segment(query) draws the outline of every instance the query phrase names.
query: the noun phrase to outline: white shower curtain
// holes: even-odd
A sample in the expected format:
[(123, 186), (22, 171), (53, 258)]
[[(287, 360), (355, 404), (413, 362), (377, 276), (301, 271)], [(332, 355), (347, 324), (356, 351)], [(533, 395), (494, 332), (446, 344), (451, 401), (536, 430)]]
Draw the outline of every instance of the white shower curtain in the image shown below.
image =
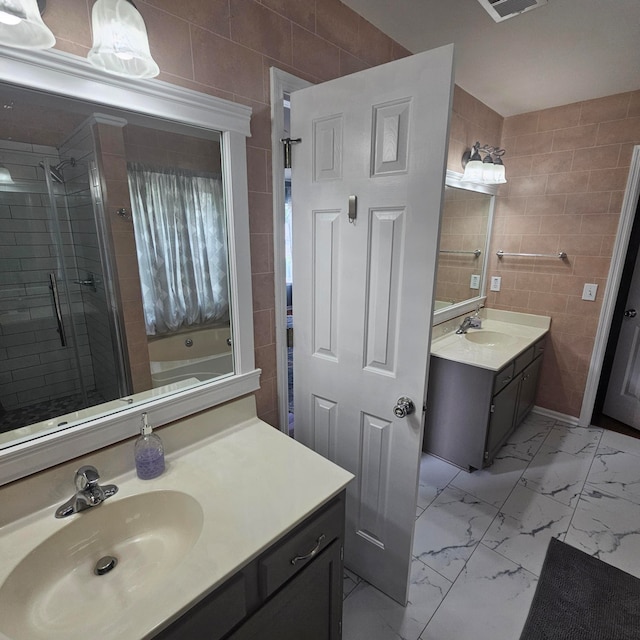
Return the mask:
[(186, 327), (229, 319), (226, 222), (221, 179), (174, 168), (155, 168), (137, 163), (128, 163), (128, 176), (147, 335), (162, 334)]

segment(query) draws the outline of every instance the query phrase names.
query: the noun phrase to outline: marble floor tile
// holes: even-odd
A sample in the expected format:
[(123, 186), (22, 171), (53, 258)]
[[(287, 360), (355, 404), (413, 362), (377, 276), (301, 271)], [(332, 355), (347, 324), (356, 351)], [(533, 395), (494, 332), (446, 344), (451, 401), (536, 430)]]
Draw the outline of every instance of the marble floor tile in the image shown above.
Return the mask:
[(546, 495), (565, 505), (575, 507), (591, 465), (594, 453), (585, 453), (577, 455), (560, 451), (554, 447), (550, 447), (545, 443), (533, 459), (521, 477), (520, 483), (533, 491)]
[(406, 608), (395, 602), (367, 583), (362, 581), (344, 602), (343, 621), (343, 640), (417, 640), (428, 622), (446, 595), (451, 586), (451, 582), (415, 558), (412, 563), (408, 602)]
[(579, 502), (565, 538), (566, 542), (606, 562), (640, 578), (640, 507), (622, 498), (602, 492), (590, 485), (586, 485)]
[(423, 453), (421, 459), (420, 466), (418, 492), (417, 506), (422, 511), (432, 503), (433, 501), (444, 489), (460, 472), (459, 468), (445, 461), (431, 455)]
[(451, 485), (499, 508), (503, 504), (518, 482), (528, 464), (528, 459), (515, 454), (511, 445), (505, 445), (500, 451), (494, 460), (493, 464), (487, 468), (469, 473), (462, 471), (456, 476)]
[(607, 431), (574, 427), (531, 413), (500, 451), (492, 467), (469, 474), (431, 456), (424, 455), (414, 540), (410, 605), (405, 609), (347, 571), (346, 584), (344, 640), (512, 640), (518, 638), (526, 618), (550, 536), (554, 536), (640, 578), (640, 470), (640, 440)]
[(537, 580), (535, 576), (518, 565), (480, 544), (420, 637), (423, 640), (515, 640), (520, 636), (535, 590)]
[(605, 448), (617, 451), (622, 451), (638, 457), (640, 457), (640, 439), (629, 436), (612, 431), (604, 430), (599, 446), (599, 450)]
[(599, 447), (587, 478), (587, 484), (596, 489), (628, 500), (640, 506), (640, 461), (636, 455), (606, 447)]
[(483, 544), (523, 567), (539, 577), (546, 553), (549, 541), (553, 536), (562, 539), (570, 524), (573, 509), (543, 495), (534, 492), (522, 486), (518, 486), (513, 491), (482, 540)]
[(456, 488), (450, 487), (442, 492), (417, 520), (414, 535), (413, 555), (451, 581), (455, 580), (497, 513), (498, 509)]
[(602, 429), (598, 427), (585, 428), (577, 426), (568, 425), (563, 423), (557, 423), (549, 433), (544, 443), (544, 446), (554, 450), (577, 455), (593, 455), (596, 450), (602, 436)]
[(515, 448), (521, 456), (525, 456), (529, 460), (535, 455), (555, 423), (554, 419), (534, 413), (530, 413), (521, 424), (509, 437), (505, 446)]

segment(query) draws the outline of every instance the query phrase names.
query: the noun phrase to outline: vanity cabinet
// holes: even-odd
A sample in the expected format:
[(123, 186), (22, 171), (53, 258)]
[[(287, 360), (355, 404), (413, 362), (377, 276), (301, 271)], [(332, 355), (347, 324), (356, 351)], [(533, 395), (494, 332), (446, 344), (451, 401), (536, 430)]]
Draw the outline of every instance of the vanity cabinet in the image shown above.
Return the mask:
[(469, 364), (446, 359), (435, 355), (431, 355), (423, 450), (446, 460), (466, 470), (478, 469), (490, 464), (500, 448), (533, 407), (545, 341), (543, 337), (507, 363), (498, 372)]
[(339, 640), (341, 636), (345, 498), (343, 493), (315, 512), (288, 534), (279, 540), (158, 635), (153, 640), (296, 640)]

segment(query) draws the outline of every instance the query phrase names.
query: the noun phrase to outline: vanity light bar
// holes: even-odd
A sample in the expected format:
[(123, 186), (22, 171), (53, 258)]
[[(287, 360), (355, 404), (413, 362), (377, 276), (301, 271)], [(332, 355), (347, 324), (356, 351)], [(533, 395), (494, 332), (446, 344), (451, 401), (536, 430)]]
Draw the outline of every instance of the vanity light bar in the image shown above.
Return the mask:
[(499, 249), (496, 253), (499, 259), (505, 256), (509, 256), (532, 257), (538, 257), (557, 258), (563, 260), (568, 257), (565, 251), (561, 251), (555, 254), (544, 254), (522, 253), (509, 253)]

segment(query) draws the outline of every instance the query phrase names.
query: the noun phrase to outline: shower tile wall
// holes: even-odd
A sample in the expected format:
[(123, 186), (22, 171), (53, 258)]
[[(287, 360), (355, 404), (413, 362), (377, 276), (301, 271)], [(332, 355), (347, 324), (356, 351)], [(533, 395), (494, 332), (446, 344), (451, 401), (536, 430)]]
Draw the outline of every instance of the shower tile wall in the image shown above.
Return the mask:
[(64, 172), (70, 223), (74, 241), (74, 249), (79, 281), (88, 281), (92, 276), (96, 286), (96, 292), (90, 286), (75, 284), (75, 288), (81, 297), (86, 324), (91, 357), (82, 362), (83, 374), (93, 377), (95, 384), (95, 389), (106, 402), (120, 396), (117, 370), (114, 355), (110, 322), (110, 310), (107, 303), (108, 295), (105, 289), (106, 279), (101, 259), (96, 220), (90, 187), (89, 164), (95, 161), (95, 151), (92, 131), (89, 123), (85, 123), (74, 132), (60, 147), (60, 158), (75, 158), (76, 166), (65, 166)]
[[(53, 164), (59, 161), (56, 148), (9, 141), (0, 141), (0, 162), (7, 166), (15, 180), (26, 181), (33, 180), (33, 190), (28, 193), (16, 191), (0, 191), (0, 364), (0, 404), (5, 409), (13, 409), (27, 406), (35, 402), (63, 397), (79, 391), (79, 377), (75, 367), (72, 350), (61, 348), (49, 286), (49, 273), (59, 271), (47, 210), (49, 200), (38, 163), (47, 156)], [(86, 326), (77, 313), (77, 336), (82, 360), (89, 355)], [(65, 254), (70, 252), (71, 235), (63, 225), (62, 236)], [(69, 270), (70, 279), (77, 277), (74, 271)]]

